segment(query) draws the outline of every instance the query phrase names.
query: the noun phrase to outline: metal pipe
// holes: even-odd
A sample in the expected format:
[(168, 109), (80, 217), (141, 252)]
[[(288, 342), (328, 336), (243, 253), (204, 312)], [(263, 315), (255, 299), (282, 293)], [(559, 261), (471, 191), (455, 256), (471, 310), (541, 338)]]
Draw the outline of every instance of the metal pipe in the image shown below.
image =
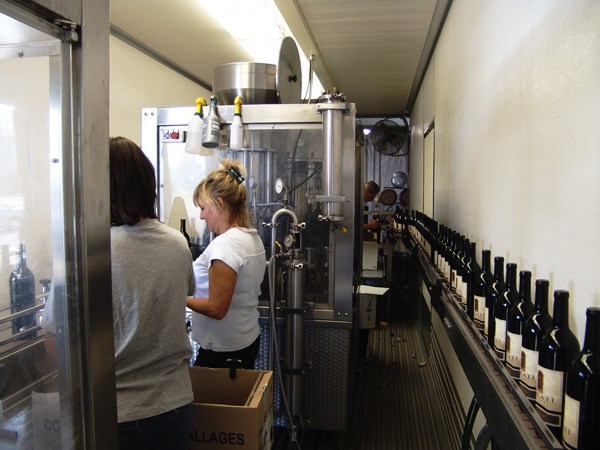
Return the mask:
[(302, 377), (304, 366), (303, 337), (303, 310), (305, 294), (305, 271), (306, 261), (303, 260), (302, 252), (298, 250), (294, 250), (294, 258), (290, 260), (287, 272), (288, 274), (287, 298), (288, 312), (286, 320), (286, 366), (289, 373), (287, 377), (287, 390), (291, 405), (290, 408), (293, 416), (298, 416), (301, 412)]
[[(272, 221), (265, 225), (271, 227), (271, 248), (270, 261), (273, 260), (273, 267), (268, 269), (275, 271), (274, 265), (275, 261), (274, 259), (276, 252), (276, 234), (277, 222), (282, 216), (287, 215), (292, 219), (294, 225), (298, 225), (298, 218), (294, 211), (285, 207), (276, 211), (272, 216), (271, 220)], [(273, 333), (275, 333), (275, 291), (274, 286), (272, 286), (270, 290), (269, 303), (269, 315), (271, 319), (270, 330), (271, 336), (276, 339)], [(273, 358), (273, 347), (272, 343), (269, 347), (269, 367), (272, 371), (274, 367)], [(273, 272), (273, 285), (276, 280)]]
[(275, 255), (276, 251), (276, 234), (277, 222), (282, 215), (288, 215), (292, 220), (294, 225), (298, 225), (298, 218), (296, 214), (293, 210), (284, 207), (276, 211), (273, 215), (269, 224), (271, 227), (271, 255)]
[[(342, 165), (343, 110), (335, 108), (322, 107), (323, 127), (324, 154), (323, 165), (323, 182), (324, 196), (329, 197), (337, 197), (341, 195), (342, 187), (341, 172), (339, 169)], [(327, 217), (340, 217), (342, 207), (339, 202), (326, 202), (326, 207), (324, 212)], [(321, 97), (327, 103), (341, 103), (340, 97), (333, 95)]]

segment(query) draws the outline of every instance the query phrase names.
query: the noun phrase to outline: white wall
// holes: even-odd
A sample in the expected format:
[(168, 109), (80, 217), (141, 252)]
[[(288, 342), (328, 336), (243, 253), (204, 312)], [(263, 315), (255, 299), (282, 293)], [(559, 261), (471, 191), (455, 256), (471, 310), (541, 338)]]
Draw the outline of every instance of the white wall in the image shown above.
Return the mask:
[[(530, 0), (526, 2), (493, 0), (454, 0), (427, 74), (434, 82), (423, 84), (411, 118), (413, 137), (411, 149), (411, 208), (419, 209), (422, 201), (417, 167), (422, 164), (422, 134), (424, 126), (435, 119), (435, 219), (461, 232), (477, 243), (479, 256), (482, 248), (490, 248), (493, 256), (502, 256), (522, 269), (532, 270), (534, 278), (549, 278), (552, 289), (568, 289), (571, 294), (570, 323), (579, 340), (583, 340), (586, 306), (600, 306), (600, 257), (600, 57), (600, 3), (595, 1)], [(433, 98), (433, 117), (425, 116), (423, 105)]]
[(589, 0), (509, 0), (454, 0), (411, 116), (412, 132), (409, 185), (411, 208), (421, 210), (422, 201), (423, 131), (435, 120), (435, 181), (434, 218), (462, 233), (477, 244), (478, 258), (483, 248), (491, 249), (493, 256), (504, 256), (507, 262), (516, 262), (520, 270), (531, 270), (534, 278), (549, 278), (552, 289), (570, 290), (570, 326), (582, 344), (584, 332), (586, 307), (600, 305), (600, 141), (600, 2)]
[(110, 36), (110, 136), (125, 136), (140, 144), (141, 142), (141, 108), (149, 107), (195, 106), (195, 98), (202, 96), (208, 99), (211, 93), (202, 87), (114, 37)]

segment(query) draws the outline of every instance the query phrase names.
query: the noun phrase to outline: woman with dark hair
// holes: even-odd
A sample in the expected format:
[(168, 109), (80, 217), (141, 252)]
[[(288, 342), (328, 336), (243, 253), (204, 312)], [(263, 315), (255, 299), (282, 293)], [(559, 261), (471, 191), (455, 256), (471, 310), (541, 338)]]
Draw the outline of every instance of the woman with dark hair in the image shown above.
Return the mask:
[[(181, 233), (158, 221), (156, 213), (156, 185), (154, 168), (149, 160), (135, 143), (123, 137), (110, 138), (110, 194), (112, 298), (119, 446), (121, 450), (154, 448), (158, 449), (183, 450), (188, 448), (189, 436), (193, 429), (192, 390), (188, 370), (188, 362), (192, 354), (191, 347), (185, 328), (185, 298), (194, 292), (195, 284), (191, 255), (187, 242)], [(51, 356), (56, 353), (55, 342), (54, 296), (51, 289), (42, 318), (42, 325), (47, 331), (45, 344)]]
[(244, 170), (237, 160), (223, 160), (220, 168), (211, 172), (197, 186), (193, 195), (194, 204), (200, 208), (200, 219), (205, 220), (210, 231), (218, 235), (194, 263), (194, 270), (196, 277), (196, 290), (193, 298), (188, 298), (187, 305), (192, 311), (192, 337), (201, 346), (194, 364), (208, 367), (229, 367), (228, 359), (241, 361), (242, 368), (253, 369), (260, 342), (260, 331), (258, 323), (258, 298), (266, 267), (265, 247), (252, 224), (250, 213), (246, 205), (247, 190), (244, 184)]
[(186, 449), (193, 424), (192, 400), (193, 396), (188, 370), (188, 361), (191, 356), (191, 347), (185, 328), (185, 297), (193, 293), (195, 284), (191, 255), (186, 241), (182, 234), (158, 221), (156, 213), (156, 185), (154, 169), (150, 161), (135, 143), (123, 137), (110, 138), (110, 197), (112, 288), (119, 443), (121, 449), (153, 448), (168, 449)]

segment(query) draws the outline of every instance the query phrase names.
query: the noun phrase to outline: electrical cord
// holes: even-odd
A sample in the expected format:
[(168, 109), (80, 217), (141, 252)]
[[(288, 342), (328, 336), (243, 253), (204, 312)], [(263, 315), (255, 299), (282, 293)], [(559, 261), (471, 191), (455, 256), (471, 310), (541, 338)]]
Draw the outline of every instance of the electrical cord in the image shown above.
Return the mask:
[(308, 80), (306, 94), (305, 92), (304, 98), (304, 102), (305, 100), (307, 104), (309, 104), (311, 99), (310, 97), (312, 89), (313, 79), (313, 68), (312, 70), (313, 62), (313, 56), (309, 57), (309, 59)]

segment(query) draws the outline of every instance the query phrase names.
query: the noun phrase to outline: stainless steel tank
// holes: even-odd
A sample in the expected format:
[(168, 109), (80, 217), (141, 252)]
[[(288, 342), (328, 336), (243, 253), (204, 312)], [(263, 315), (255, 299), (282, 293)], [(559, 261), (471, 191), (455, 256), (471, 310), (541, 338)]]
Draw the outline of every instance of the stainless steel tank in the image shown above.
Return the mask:
[(241, 96), (244, 104), (274, 104), (278, 103), (287, 104), (299, 103), (301, 99), (302, 77), (300, 58), (295, 41), (290, 37), (285, 37), (281, 43), (277, 65), (257, 62), (234, 62), (217, 66), (214, 71), (213, 92), (220, 105), (232, 105), (236, 96)]
[(276, 80), (277, 76), (277, 69), (276, 65), (272, 64), (249, 62), (235, 62), (217, 66), (214, 71), (213, 92), (220, 105), (231, 105), (237, 95), (242, 97), (244, 104), (270, 104), (279, 103)]

